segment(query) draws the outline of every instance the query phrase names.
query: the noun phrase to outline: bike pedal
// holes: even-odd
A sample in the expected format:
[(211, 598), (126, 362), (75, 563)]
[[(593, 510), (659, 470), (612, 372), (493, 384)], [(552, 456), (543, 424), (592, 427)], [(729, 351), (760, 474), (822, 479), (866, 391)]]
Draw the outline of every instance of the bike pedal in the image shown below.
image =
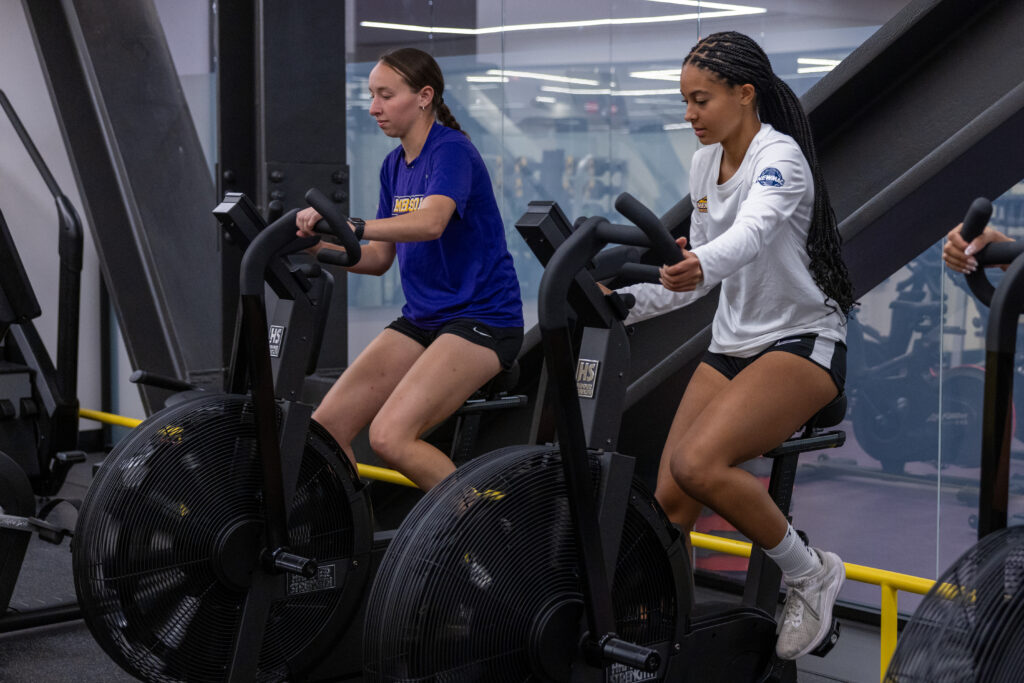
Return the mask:
[(81, 463), (86, 462), (87, 456), (85, 452), (80, 450), (71, 450), (69, 451), (63, 451), (56, 453), (55, 458), (61, 465), (69, 466)]
[(797, 679), (797, 673), (796, 662), (793, 660), (782, 659), (773, 653), (770, 668), (766, 671), (764, 676), (758, 679), (758, 683), (796, 683)]
[(841, 629), (840, 624), (837, 619), (833, 618), (831, 627), (826, 637), (819, 646), (809, 653), (815, 656), (823, 657), (829, 653), (835, 645), (839, 638)]

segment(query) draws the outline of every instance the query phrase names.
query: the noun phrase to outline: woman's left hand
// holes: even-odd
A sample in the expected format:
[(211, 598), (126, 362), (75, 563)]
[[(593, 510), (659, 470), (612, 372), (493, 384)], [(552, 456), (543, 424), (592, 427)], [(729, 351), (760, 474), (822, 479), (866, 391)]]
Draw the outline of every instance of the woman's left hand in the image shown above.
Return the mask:
[(298, 212), (296, 219), (297, 235), (300, 237), (311, 237), (316, 236), (314, 226), (323, 218), (313, 207), (308, 207)]
[(686, 237), (681, 237), (676, 240), (683, 253), (684, 258), (676, 264), (662, 266), (659, 271), (661, 283), (666, 289), (677, 292), (694, 291), (703, 280), (703, 274), (698, 257), (692, 252), (685, 249), (687, 242)]

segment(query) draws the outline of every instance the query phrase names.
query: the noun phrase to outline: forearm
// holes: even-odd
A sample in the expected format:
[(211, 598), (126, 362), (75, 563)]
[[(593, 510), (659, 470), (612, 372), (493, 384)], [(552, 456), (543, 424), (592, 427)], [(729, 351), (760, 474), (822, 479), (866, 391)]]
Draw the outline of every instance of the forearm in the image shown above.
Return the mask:
[[(393, 262), (395, 254), (394, 245), (386, 242), (371, 242), (361, 246), (361, 258), (357, 264), (346, 269), (353, 273), (373, 275), (381, 275), (387, 271)], [(345, 251), (339, 246), (326, 242), (322, 244), (322, 249)]]
[(709, 288), (702, 285), (691, 291), (683, 292), (672, 292), (660, 285), (651, 283), (640, 283), (615, 290), (621, 294), (632, 294), (635, 299), (635, 305), (631, 308), (625, 324), (633, 324), (651, 318), (656, 317), (690, 304), (706, 294)]
[(387, 242), (410, 242), (427, 241), (439, 238), (443, 232), (455, 210), (455, 203), (450, 198), (440, 195), (431, 195), (423, 199), (416, 210), (386, 218), (366, 220), (363, 236), (366, 239)]

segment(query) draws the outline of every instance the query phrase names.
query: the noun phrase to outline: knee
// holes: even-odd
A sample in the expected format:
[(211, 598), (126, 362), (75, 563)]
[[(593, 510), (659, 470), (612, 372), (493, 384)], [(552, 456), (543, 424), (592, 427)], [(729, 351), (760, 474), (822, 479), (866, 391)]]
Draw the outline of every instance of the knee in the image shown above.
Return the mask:
[(407, 452), (408, 439), (403, 436), (403, 431), (396, 425), (386, 419), (377, 418), (370, 425), (368, 437), (371, 449), (386, 464), (390, 467), (401, 470), (402, 466), (403, 454)]
[(655, 493), (655, 497), (668, 519), (687, 533), (693, 530), (703, 506), (685, 493), (674, 481), (659, 481)]
[(682, 448), (667, 454), (670, 459), (669, 464), (672, 478), (682, 491), (696, 500), (705, 503), (709, 500), (711, 492), (715, 489), (716, 471), (714, 461), (709, 458), (702, 457), (699, 451), (691, 448)]

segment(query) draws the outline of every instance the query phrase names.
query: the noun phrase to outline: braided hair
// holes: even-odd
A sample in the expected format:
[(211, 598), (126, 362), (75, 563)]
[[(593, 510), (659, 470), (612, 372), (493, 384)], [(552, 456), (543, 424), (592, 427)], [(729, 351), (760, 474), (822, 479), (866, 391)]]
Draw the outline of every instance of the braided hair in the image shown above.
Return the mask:
[(443, 125), (468, 135), (461, 127), (443, 100), (444, 80), (440, 66), (431, 55), (419, 49), (406, 47), (390, 51), (381, 56), (379, 60), (397, 72), (412, 89), (417, 92), (427, 86), (433, 87), (434, 95), (430, 105), (437, 120)]
[(753, 39), (741, 33), (730, 31), (712, 34), (698, 42), (683, 61), (683, 66), (692, 65), (706, 70), (731, 87), (749, 83), (755, 87), (759, 119), (777, 130), (792, 137), (800, 147), (812, 171), (814, 190), (813, 214), (806, 245), (810, 261), (809, 267), (814, 280), (823, 293), (835, 303), (847, 315), (855, 303), (852, 284), (841, 254), (842, 241), (823, 175), (819, 166), (809, 122), (799, 100), (791, 88), (774, 73), (766, 53)]

